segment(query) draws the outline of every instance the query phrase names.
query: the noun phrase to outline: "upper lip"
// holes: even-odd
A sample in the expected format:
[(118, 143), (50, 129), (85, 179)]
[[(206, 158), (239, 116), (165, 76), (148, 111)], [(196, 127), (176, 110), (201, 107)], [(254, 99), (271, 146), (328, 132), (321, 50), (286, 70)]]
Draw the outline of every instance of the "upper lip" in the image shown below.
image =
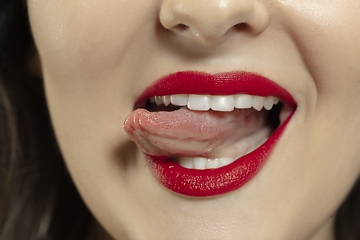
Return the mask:
[(260, 96), (271, 96), (278, 97), (292, 108), (295, 109), (297, 105), (290, 93), (284, 88), (270, 79), (255, 73), (242, 71), (224, 72), (215, 74), (193, 71), (183, 71), (167, 75), (159, 79), (147, 87), (137, 100), (135, 104), (136, 106), (150, 97), (157, 96), (161, 96), (179, 94), (200, 94), (221, 95), (246, 94)]

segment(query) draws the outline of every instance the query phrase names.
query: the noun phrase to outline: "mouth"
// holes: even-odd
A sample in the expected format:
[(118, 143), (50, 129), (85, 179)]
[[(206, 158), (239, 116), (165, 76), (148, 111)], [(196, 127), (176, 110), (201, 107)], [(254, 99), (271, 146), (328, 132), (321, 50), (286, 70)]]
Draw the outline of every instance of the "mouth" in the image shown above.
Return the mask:
[(180, 194), (195, 197), (205, 197), (228, 193), (241, 187), (251, 180), (260, 170), (276, 145), (296, 109), (296, 104), (291, 95), (283, 88), (274, 82), (262, 76), (253, 73), (243, 72), (235, 72), (221, 73), (213, 75), (199, 72), (179, 72), (160, 79), (146, 89), (136, 102), (133, 111), (124, 122), (124, 129), (130, 137), (145, 154), (150, 171), (161, 184), (172, 191)]

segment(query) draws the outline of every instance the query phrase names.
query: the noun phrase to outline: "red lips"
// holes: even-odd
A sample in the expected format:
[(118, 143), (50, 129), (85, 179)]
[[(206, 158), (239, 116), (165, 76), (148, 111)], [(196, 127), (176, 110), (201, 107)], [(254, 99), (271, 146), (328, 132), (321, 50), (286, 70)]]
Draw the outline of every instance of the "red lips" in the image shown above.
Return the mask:
[[(212, 196), (229, 192), (238, 189), (252, 179), (259, 171), (269, 157), (273, 149), (291, 118), (292, 113), (288, 118), (270, 137), (266, 142), (254, 151), (236, 160), (230, 164), (221, 168), (201, 170), (184, 168), (165, 156), (156, 156), (146, 155), (149, 168), (153, 175), (162, 185), (175, 192), (181, 194), (196, 197)], [(296, 104), (291, 95), (283, 88), (274, 82), (262, 76), (253, 73), (243, 72), (237, 72), (221, 73), (213, 75), (205, 73), (195, 72), (179, 72), (165, 77), (157, 81), (146, 89), (136, 102), (137, 105), (149, 97), (179, 94), (198, 94), (221, 95), (230, 95), (242, 93), (251, 95), (262, 96), (275, 96), (282, 100), (295, 111)], [(130, 114), (125, 123), (125, 128), (129, 135), (134, 135), (134, 128), (141, 128), (141, 124), (132, 124), (142, 118), (139, 116)], [(167, 119), (158, 119), (162, 122)]]
[(136, 105), (148, 98), (154, 96), (158, 96), (178, 94), (200, 94), (223, 95), (229, 95), (243, 93), (251, 95), (264, 96), (274, 96), (280, 98), (292, 108), (296, 108), (296, 104), (291, 95), (283, 88), (274, 82), (262, 76), (253, 73), (243, 72), (230, 72), (214, 74), (215, 75), (201, 72), (178, 72), (164, 77), (155, 82), (147, 88), (141, 95), (136, 102)]

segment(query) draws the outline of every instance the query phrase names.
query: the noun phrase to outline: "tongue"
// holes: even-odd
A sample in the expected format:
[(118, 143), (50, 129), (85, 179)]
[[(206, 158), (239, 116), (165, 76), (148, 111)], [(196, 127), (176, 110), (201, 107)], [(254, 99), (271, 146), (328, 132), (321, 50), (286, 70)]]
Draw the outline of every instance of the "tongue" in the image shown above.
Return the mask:
[(138, 146), (142, 151), (150, 155), (159, 156), (173, 157), (177, 155), (188, 156), (210, 156), (214, 151), (229, 148), (235, 143), (248, 137), (264, 128), (265, 117), (266, 111), (259, 112), (253, 109), (240, 110), (236, 109), (231, 112), (222, 112), (208, 111), (204, 112), (196, 111), (192, 111), (185, 107), (178, 110), (169, 112), (162, 111), (158, 112), (150, 112), (144, 109), (138, 109), (131, 113), (126, 119), (124, 123), (124, 128), (129, 136)]

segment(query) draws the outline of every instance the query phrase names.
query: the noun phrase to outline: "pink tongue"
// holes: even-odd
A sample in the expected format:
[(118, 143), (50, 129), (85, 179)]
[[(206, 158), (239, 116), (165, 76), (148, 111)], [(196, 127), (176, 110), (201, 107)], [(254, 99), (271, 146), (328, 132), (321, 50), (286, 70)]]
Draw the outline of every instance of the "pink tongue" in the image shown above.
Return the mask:
[(145, 153), (155, 156), (162, 156), (171, 157), (175, 155), (192, 156), (207, 156), (216, 149), (221, 148), (225, 148), (261, 129), (264, 124), (264, 111), (259, 112), (253, 109), (241, 110), (236, 109), (231, 112), (222, 112), (208, 111), (204, 112), (196, 111), (192, 111), (185, 107), (178, 110), (169, 112), (162, 111), (158, 112), (150, 112), (144, 109), (138, 109), (131, 113), (126, 119), (124, 123), (124, 128), (128, 135), (138, 146)]

